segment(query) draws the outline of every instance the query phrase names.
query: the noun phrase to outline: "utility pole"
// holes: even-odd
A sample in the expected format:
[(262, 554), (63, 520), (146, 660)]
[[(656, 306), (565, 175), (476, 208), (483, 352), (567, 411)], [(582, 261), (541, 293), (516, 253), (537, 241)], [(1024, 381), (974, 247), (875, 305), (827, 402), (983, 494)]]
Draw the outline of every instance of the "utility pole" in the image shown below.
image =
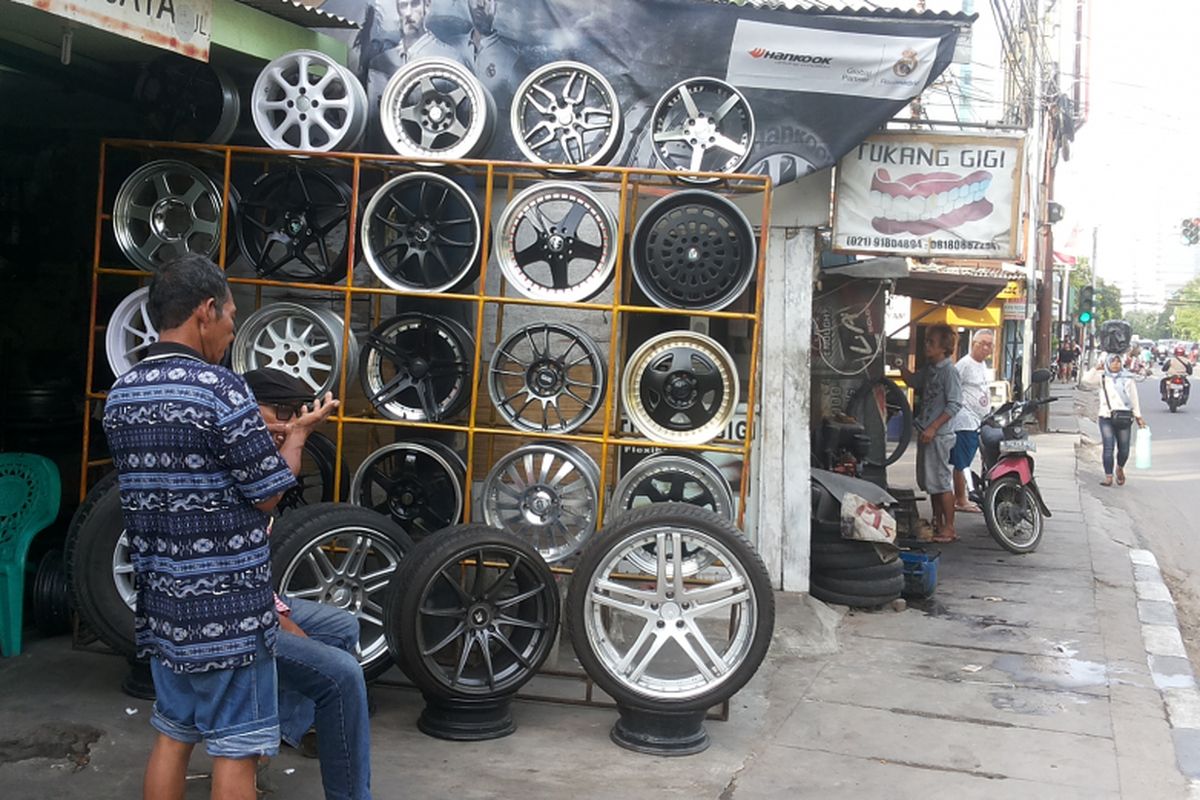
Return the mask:
[(1044, 218), (1042, 183), (1045, 143), (1043, 133), (1043, 61), (1038, 51), (1041, 37), (1041, 24), (1044, 13), (1044, 0), (1036, 0), (1034, 17), (1027, 21), (1027, 41), (1031, 56), (1032, 82), (1032, 116), (1030, 129), (1034, 144), (1027, 148), (1026, 169), (1030, 187), (1026, 233), (1025, 263), (1026, 269), (1026, 312), (1023, 330), (1023, 345), (1021, 383), (1022, 387), (1029, 387), (1033, 365), (1034, 345), (1034, 304), (1042, 249), (1044, 245), (1041, 230)]

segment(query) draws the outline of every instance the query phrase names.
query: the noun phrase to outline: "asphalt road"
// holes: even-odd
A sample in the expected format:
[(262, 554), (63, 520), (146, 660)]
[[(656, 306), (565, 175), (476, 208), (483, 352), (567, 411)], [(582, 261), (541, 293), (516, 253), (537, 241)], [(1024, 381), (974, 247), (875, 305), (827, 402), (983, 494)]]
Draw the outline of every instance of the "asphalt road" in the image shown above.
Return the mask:
[(1176, 600), (1181, 624), (1193, 664), (1200, 666), (1200, 516), (1195, 511), (1200, 493), (1200, 380), (1192, 379), (1189, 403), (1172, 414), (1159, 395), (1159, 374), (1139, 384), (1139, 399), (1143, 416), (1152, 430), (1152, 468), (1138, 471), (1132, 451), (1127, 466), (1128, 483), (1123, 487), (1105, 488), (1097, 485), (1102, 475), (1098, 447), (1094, 448), (1094, 457), (1081, 462), (1089, 467), (1082, 475), (1084, 490), (1105, 504), (1122, 507), (1134, 521), (1134, 532), (1142, 545), (1154, 552)]

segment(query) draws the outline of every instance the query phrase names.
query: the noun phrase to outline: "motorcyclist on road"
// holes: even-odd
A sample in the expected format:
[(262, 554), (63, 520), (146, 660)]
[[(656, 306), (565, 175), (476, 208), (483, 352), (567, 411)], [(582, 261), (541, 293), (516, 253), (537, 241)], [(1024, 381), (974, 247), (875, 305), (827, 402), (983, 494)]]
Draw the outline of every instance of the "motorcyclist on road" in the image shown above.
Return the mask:
[[(1167, 358), (1163, 366), (1165, 376), (1160, 383), (1160, 390), (1163, 402), (1167, 401), (1167, 386), (1170, 379), (1176, 376), (1188, 376), (1192, 375), (1193, 367), (1186, 355), (1186, 348), (1182, 345), (1176, 345), (1172, 355)], [(1190, 382), (1185, 380), (1183, 384), (1183, 399), (1186, 404), (1190, 393)]]

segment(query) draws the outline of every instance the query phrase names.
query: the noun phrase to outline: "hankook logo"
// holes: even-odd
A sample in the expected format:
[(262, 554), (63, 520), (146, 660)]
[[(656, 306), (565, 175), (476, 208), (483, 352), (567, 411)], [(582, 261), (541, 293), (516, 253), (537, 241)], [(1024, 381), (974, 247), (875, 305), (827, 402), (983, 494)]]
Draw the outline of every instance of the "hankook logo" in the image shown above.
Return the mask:
[(805, 54), (769, 50), (760, 47), (752, 49), (748, 52), (754, 59), (764, 59), (781, 63), (809, 64), (823, 66), (828, 66), (833, 61), (832, 57), (817, 56)]

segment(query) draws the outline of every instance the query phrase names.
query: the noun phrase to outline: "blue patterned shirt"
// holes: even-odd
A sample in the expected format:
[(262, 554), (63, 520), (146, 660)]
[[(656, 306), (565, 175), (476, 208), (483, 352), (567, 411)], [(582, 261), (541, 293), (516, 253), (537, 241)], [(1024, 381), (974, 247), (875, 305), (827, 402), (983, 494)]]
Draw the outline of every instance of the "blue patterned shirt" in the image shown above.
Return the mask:
[(254, 506), (296, 484), (294, 477), (275, 446), (245, 380), (224, 367), (208, 364), (196, 352), (177, 344), (156, 343), (145, 359), (114, 382), (105, 407), (104, 426), (118, 474), (137, 592), (135, 629), (138, 657), (155, 657), (178, 674), (240, 667), (252, 662), (260, 634), (272, 651), (277, 628), (271, 583), (268, 515)]

